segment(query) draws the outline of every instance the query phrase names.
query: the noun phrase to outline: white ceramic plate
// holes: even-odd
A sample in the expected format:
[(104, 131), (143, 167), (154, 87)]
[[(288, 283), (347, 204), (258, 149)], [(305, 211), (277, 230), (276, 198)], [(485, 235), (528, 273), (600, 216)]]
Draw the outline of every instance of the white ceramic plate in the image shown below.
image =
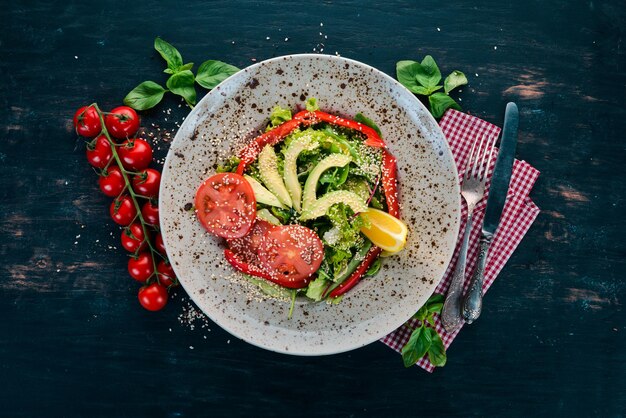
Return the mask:
[[(410, 92), (389, 76), (360, 62), (333, 56), (303, 54), (275, 58), (246, 68), (225, 81), (204, 97), (186, 119), (177, 134), (166, 159), (161, 183), (160, 206), (161, 227), (169, 258), (183, 287), (197, 305), (216, 323), (235, 336), (260, 347), (279, 352), (301, 355), (322, 355), (352, 350), (377, 340), (403, 324), (430, 296), (441, 279), (452, 255), (459, 227), (460, 197), (456, 167), (442, 132), (427, 110)], [(316, 97), (322, 110), (351, 117), (360, 111), (377, 123), (390, 150), (397, 157), (402, 219), (409, 225), (410, 231), (406, 249), (398, 255), (384, 259), (383, 267), (377, 276), (364, 279), (336, 305), (297, 301), (292, 318), (288, 319), (289, 303), (273, 299), (261, 300), (241, 275), (233, 270), (223, 259), (223, 241), (206, 233), (189, 208), (200, 183), (215, 172), (215, 168), (264, 126), (272, 108), (277, 104), (294, 109), (310, 97)]]

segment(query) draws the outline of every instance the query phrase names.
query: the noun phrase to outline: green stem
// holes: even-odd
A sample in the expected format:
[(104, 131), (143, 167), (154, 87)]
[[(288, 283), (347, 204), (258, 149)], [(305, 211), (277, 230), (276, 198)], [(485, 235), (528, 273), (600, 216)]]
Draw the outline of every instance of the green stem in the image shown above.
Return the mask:
[(125, 189), (128, 190), (129, 194), (137, 212), (135, 219), (138, 217), (144, 234), (144, 241), (146, 241), (151, 252), (154, 273), (147, 279), (146, 284), (151, 284), (153, 277), (156, 278), (158, 284), (160, 284), (157, 273), (156, 259), (155, 255), (159, 255), (160, 257), (164, 258), (153, 246), (149, 238), (149, 230), (141, 212), (141, 208), (138, 201), (138, 197), (141, 197), (135, 193), (131, 186), (131, 182), (129, 178), (129, 172), (124, 167), (116, 149), (117, 144), (113, 141), (106, 128), (103, 115), (104, 114), (96, 103), (91, 104), (98, 113), (102, 129), (101, 134), (105, 135), (111, 146), (113, 156), (122, 174), (125, 184)]

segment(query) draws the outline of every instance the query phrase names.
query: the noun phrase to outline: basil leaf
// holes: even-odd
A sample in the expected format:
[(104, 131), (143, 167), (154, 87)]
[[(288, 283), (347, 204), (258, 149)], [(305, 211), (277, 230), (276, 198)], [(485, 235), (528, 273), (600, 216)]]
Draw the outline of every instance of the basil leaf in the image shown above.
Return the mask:
[(461, 110), (461, 107), (449, 96), (444, 93), (433, 93), (429, 98), (430, 109), (432, 114), (435, 118), (441, 118), (446, 110), (449, 108), (452, 108), (457, 110)]
[(382, 136), (379, 127), (370, 119), (365, 116), (361, 113), (357, 113), (354, 118), (354, 120), (373, 129), (377, 132), (379, 136)]
[(172, 75), (167, 81), (166, 86), (173, 93), (182, 96), (189, 105), (194, 105), (196, 102), (196, 92), (194, 86), (194, 74), (189, 70), (183, 70), (185, 71), (178, 72)]
[(434, 318), (432, 314), (431, 314), (425, 318), (426, 322), (427, 322), (434, 327), (435, 326), (435, 322)]
[(440, 313), (442, 309), (445, 298), (444, 295), (440, 294), (433, 294), (426, 303), (427, 309), (430, 313)]
[(167, 42), (158, 37), (154, 40), (154, 48), (159, 52), (162, 57), (167, 63), (169, 69), (173, 70), (173, 72), (177, 72), (178, 70), (183, 64), (182, 56), (176, 48)]
[(178, 71), (191, 70), (194, 64), (193, 62), (182, 65), (178, 70)]
[(404, 86), (412, 92), (418, 94), (427, 94), (422, 91), (422, 89), (417, 82), (417, 75), (420, 70), (421, 72), (421, 64), (416, 61), (398, 61), (396, 64), (396, 73), (398, 81)]
[(169, 74), (174, 74), (174, 71), (172, 69), (168, 68), (167, 68), (163, 70), (164, 73)]
[(438, 303), (443, 303), (445, 300), (445, 296), (442, 294), (433, 293), (429, 299), (428, 298), (427, 304)]
[(137, 110), (144, 110), (152, 108), (161, 101), (166, 90), (158, 84), (152, 81), (144, 81), (127, 94), (123, 101), (125, 105), (129, 106)]
[(428, 315), (429, 313), (427, 306), (423, 306), (418, 310), (414, 316), (417, 319), (421, 321), (424, 321)]
[(215, 87), (225, 79), (239, 71), (238, 68), (224, 62), (213, 60), (208, 60), (203, 62), (198, 69), (196, 77), (196, 81), (201, 86), (209, 90)]
[(416, 76), (419, 83), (426, 87), (432, 87), (437, 86), (441, 79), (441, 73), (439, 69), (432, 56), (428, 55), (421, 62), (420, 70)]
[(449, 74), (444, 81), (444, 90), (447, 95), (451, 90), (452, 90), (460, 86), (465, 85), (469, 82), (468, 81), (464, 73), (460, 71), (456, 70)]
[(427, 353), (431, 345), (430, 335), (426, 332), (429, 328), (420, 327), (413, 331), (408, 341), (401, 351), (402, 356), (405, 367), (411, 367), (421, 358)]
[(446, 350), (441, 338), (435, 329), (431, 328), (426, 328), (425, 330), (429, 337), (428, 337), (431, 341), (428, 351), (428, 356), (429, 360), (434, 366), (441, 367), (445, 365), (447, 360)]

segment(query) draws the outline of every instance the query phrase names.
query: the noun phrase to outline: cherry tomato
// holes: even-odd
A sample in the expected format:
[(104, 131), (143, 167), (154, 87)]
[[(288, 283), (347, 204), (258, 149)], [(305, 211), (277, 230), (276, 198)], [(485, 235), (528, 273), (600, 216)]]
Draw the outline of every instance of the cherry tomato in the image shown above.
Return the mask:
[(123, 247), (128, 251), (132, 253), (139, 251), (144, 251), (147, 247), (147, 241), (142, 227), (140, 223), (133, 223), (127, 228), (122, 231), (121, 238), (121, 242)]
[(166, 248), (165, 248), (163, 240), (162, 235), (161, 233), (158, 233), (155, 238), (155, 242), (154, 243), (155, 247), (161, 254), (166, 255)]
[(167, 289), (164, 287), (156, 283), (154, 283), (149, 285), (141, 287), (138, 293), (138, 298), (141, 305), (146, 309), (150, 311), (157, 311), (163, 308), (167, 304), (168, 296)]
[(116, 197), (124, 190), (125, 184), (121, 170), (116, 166), (110, 166), (99, 178), (99, 186), (101, 191), (107, 196), (112, 197)]
[(124, 139), (132, 137), (138, 130), (140, 123), (139, 117), (133, 108), (125, 106), (121, 106), (112, 110), (105, 116), (105, 125), (109, 133), (114, 137), (120, 139)]
[(134, 176), (132, 182), (133, 186), (133, 190), (137, 193), (143, 196), (150, 198), (158, 196), (161, 177), (160, 172), (154, 169), (148, 168), (143, 170), (138, 174)]
[(257, 218), (249, 232), (244, 236), (245, 237), (227, 240), (229, 248), (232, 251), (244, 262), (258, 267), (261, 265), (258, 254), (259, 248), (263, 245), (264, 239), (268, 232), (274, 228), (274, 226), (268, 222), (261, 220)]
[(110, 144), (108, 140), (104, 135), (99, 135), (95, 141), (95, 146), (88, 145), (86, 152), (86, 156), (89, 163), (93, 166), (97, 168), (104, 168), (113, 156)]
[(128, 226), (135, 218), (137, 214), (137, 211), (130, 196), (126, 195), (122, 195), (119, 199), (115, 199), (110, 206), (110, 215), (115, 222), (120, 225), (124, 226)]
[(122, 161), (122, 165), (128, 170), (139, 171), (146, 169), (150, 164), (152, 160), (152, 148), (145, 140), (139, 139), (130, 139), (122, 143), (118, 149), (118, 154)]
[(162, 286), (168, 287), (175, 283), (176, 283), (176, 276), (172, 267), (169, 263), (163, 260), (158, 263), (157, 268), (157, 275), (159, 282)]
[(312, 274), (316, 272), (320, 266), (324, 255), (323, 243), (314, 231), (301, 225), (287, 225), (275, 227), (266, 234), (262, 245), (258, 251), (262, 265), (277, 283), (289, 288), (301, 288), (306, 286), (310, 280)]
[(135, 257), (131, 257), (128, 262), (128, 271), (131, 277), (136, 280), (140, 282), (144, 283), (151, 277), (154, 272), (154, 268), (153, 259), (149, 252), (142, 252)]
[(211, 233), (221, 237), (229, 239), (242, 237), (248, 233), (256, 216), (256, 201), (252, 188), (243, 176), (233, 173), (218, 173), (205, 180), (200, 186), (196, 194), (195, 201), (196, 213), (202, 225)]
[(148, 224), (159, 226), (159, 211), (158, 206), (153, 204), (152, 201), (147, 201), (142, 207), (141, 212), (144, 219)]
[(100, 119), (96, 109), (92, 106), (83, 106), (77, 110), (73, 118), (74, 124), (77, 134), (87, 137), (94, 137), (100, 133), (102, 129)]

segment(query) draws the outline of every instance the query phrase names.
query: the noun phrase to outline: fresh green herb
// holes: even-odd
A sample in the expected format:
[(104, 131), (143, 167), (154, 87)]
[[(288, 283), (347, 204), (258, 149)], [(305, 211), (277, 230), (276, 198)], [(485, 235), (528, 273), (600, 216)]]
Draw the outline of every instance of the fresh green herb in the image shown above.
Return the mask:
[(155, 50), (159, 53), (166, 62), (168, 66), (167, 70), (163, 71), (169, 74), (173, 74), (179, 71), (180, 67), (183, 66), (183, 60), (181, 55), (179, 51), (173, 46), (159, 37), (156, 37), (154, 42), (154, 46)]
[(277, 105), (272, 110), (270, 117), (270, 127), (275, 127), (287, 121), (292, 119), (292, 115), (291, 110), (287, 108), (283, 108)]
[(320, 301), (322, 298), (323, 300), (324, 292), (331, 282), (325, 279), (322, 275), (318, 275), (316, 279), (309, 283), (306, 292), (306, 297), (307, 297), (316, 301)]
[(166, 90), (158, 84), (152, 81), (145, 81), (137, 86), (130, 92), (128, 94), (124, 100), (125, 104), (137, 110), (144, 110), (152, 108), (161, 101)]
[(230, 172), (235, 172), (239, 164), (240, 160), (237, 156), (232, 156), (222, 165), (218, 165), (217, 169), (216, 170), (217, 173)]
[(447, 359), (445, 347), (441, 338), (434, 327), (434, 313), (440, 314), (442, 309), (444, 300), (444, 296), (440, 294), (433, 294), (426, 303), (426, 304), (417, 311), (413, 318), (420, 321), (420, 325), (413, 329), (411, 336), (401, 351), (402, 356), (405, 367), (411, 367), (421, 358), (427, 354), (430, 362), (435, 366), (440, 367), (444, 366)]
[(306, 109), (307, 111), (312, 112), (319, 110), (319, 107), (317, 103), (317, 99), (313, 97), (311, 98), (309, 98), (306, 102)]
[(295, 301), (297, 296), (298, 290), (296, 289), (292, 289), (290, 290), (291, 294), (291, 302), (289, 311), (288, 315), (288, 319), (290, 319), (292, 318), (293, 310), (295, 305)]
[[(428, 97), (429, 106), (431, 112), (435, 118), (440, 118), (448, 108), (461, 109), (460, 105), (448, 95), (452, 90), (468, 83), (466, 76), (460, 71), (456, 70), (449, 74), (445, 79), (443, 85), (440, 84), (442, 76), (437, 64), (431, 56), (427, 55), (421, 62), (406, 60), (397, 62), (396, 67), (398, 81), (413, 93)], [(437, 92), (443, 88), (444, 92)]]
[(198, 69), (196, 77), (196, 81), (198, 84), (206, 89), (210, 90), (214, 88), (225, 79), (239, 71), (238, 68), (223, 62), (215, 60), (209, 60), (202, 63)]
[(124, 99), (125, 104), (137, 110), (145, 110), (156, 106), (162, 99), (164, 94), (168, 91), (184, 98), (185, 102), (192, 108), (196, 103), (196, 96), (195, 83), (209, 90), (214, 88), (219, 83), (238, 71), (238, 68), (220, 61), (210, 60), (203, 62), (200, 66), (195, 76), (192, 71), (193, 63), (184, 63), (180, 52), (172, 45), (162, 39), (157, 37), (154, 42), (154, 48), (167, 63), (167, 67), (163, 72), (170, 75), (166, 82), (167, 89), (152, 81), (143, 82), (133, 89)]
[(368, 118), (361, 113), (357, 113), (354, 118), (354, 120), (367, 126), (373, 129), (377, 132), (379, 136), (382, 136), (381, 132), (379, 128), (375, 123), (374, 121)]
[(194, 85), (194, 75), (189, 69), (174, 73), (167, 81), (165, 86), (173, 93), (182, 96), (191, 108), (196, 102), (196, 93)]
[(285, 288), (272, 283), (264, 279), (249, 275), (245, 274), (244, 273), (244, 277), (252, 284), (257, 286), (263, 293), (271, 297), (285, 300), (289, 300), (293, 297), (291, 289)]

